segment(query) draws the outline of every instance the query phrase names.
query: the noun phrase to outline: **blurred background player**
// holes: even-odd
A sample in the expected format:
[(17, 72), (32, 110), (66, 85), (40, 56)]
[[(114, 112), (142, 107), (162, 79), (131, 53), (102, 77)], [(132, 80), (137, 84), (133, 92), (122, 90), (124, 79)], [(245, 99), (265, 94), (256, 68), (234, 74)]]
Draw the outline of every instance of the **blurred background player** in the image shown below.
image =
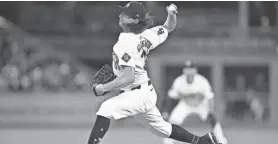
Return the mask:
[[(212, 90), (211, 86), (209, 82), (205, 77), (198, 73), (195, 65), (190, 61), (185, 61), (185, 66), (183, 69), (183, 74), (176, 78), (173, 83), (171, 88), (168, 92), (169, 99), (179, 100), (178, 104), (174, 108), (169, 117), (169, 122), (173, 124), (182, 125), (184, 120), (191, 114), (196, 114), (200, 117), (202, 121), (209, 121), (218, 140), (220, 142), (223, 144), (227, 144), (227, 140), (224, 135), (221, 125), (217, 120), (215, 115), (213, 114), (214, 100), (214, 94)], [(164, 139), (164, 144), (173, 144), (175, 140), (168, 139)], [(168, 113), (164, 111), (164, 117), (166, 118), (168, 117)]]

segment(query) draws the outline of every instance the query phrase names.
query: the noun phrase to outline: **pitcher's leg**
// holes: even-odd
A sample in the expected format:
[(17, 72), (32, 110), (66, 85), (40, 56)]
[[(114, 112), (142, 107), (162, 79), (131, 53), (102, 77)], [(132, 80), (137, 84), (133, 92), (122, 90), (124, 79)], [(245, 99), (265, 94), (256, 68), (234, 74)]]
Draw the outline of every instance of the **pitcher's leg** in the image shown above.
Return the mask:
[(138, 97), (136, 99), (134, 92), (128, 92), (109, 99), (102, 103), (97, 113), (97, 116), (96, 121), (89, 138), (88, 144), (98, 144), (104, 136), (107, 131), (108, 131), (110, 123), (110, 119), (114, 119), (115, 120), (135, 115), (142, 112), (139, 110), (141, 110), (144, 102), (143, 99)]
[(210, 138), (207, 137), (209, 136), (200, 137), (193, 134), (189, 132), (183, 128), (177, 125), (166, 122), (162, 117), (159, 111), (156, 107), (153, 107), (149, 112), (134, 116), (135, 120), (137, 121), (147, 128), (153, 133), (158, 136), (166, 138), (170, 138), (178, 141), (185, 142), (193, 144), (213, 144)]
[(110, 125), (110, 119), (115, 118), (113, 117), (115, 113), (113, 109), (113, 108), (117, 107), (117, 100), (109, 99), (108, 100), (101, 104), (101, 105), (97, 113), (97, 117), (93, 128), (91, 132), (89, 137), (88, 144), (97, 144), (101, 141), (105, 134), (108, 130)]
[(91, 132), (89, 137), (88, 144), (96, 144), (100, 142), (101, 141), (105, 134), (108, 130), (110, 125), (110, 119), (107, 118), (102, 116), (97, 116), (95, 124)]

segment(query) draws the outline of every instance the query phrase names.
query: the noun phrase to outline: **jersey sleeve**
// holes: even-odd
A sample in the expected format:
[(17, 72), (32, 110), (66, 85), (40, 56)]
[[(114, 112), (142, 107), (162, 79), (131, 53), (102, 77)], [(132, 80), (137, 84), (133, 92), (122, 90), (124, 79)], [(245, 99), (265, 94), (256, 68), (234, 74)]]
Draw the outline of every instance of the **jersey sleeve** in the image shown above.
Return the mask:
[(171, 87), (168, 92), (168, 96), (173, 99), (179, 99), (179, 92), (180, 82), (178, 78), (176, 78), (173, 83)]
[(159, 25), (161, 26), (157, 26), (152, 28), (148, 30), (148, 38), (151, 42), (153, 46), (152, 49), (154, 49), (155, 48), (166, 40), (168, 36), (168, 30), (166, 30), (163, 26)]
[(206, 78), (203, 78), (202, 81), (202, 91), (206, 98), (209, 99), (213, 99), (214, 98), (214, 94), (212, 88), (210, 84)]

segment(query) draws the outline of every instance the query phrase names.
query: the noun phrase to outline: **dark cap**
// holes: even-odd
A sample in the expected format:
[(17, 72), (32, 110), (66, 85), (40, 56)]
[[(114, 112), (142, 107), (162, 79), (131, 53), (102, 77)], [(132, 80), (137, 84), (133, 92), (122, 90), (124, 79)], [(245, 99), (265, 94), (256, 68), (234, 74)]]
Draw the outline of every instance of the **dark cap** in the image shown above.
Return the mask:
[(139, 2), (133, 1), (131, 2), (130, 2), (123, 7), (121, 6), (117, 6), (122, 10), (120, 11), (132, 18), (137, 19), (144, 19), (146, 14), (147, 14), (147, 12), (143, 4)]
[(185, 63), (185, 68), (196, 68), (196, 66), (191, 62), (193, 61), (188, 60), (186, 61), (185, 61), (184, 65)]

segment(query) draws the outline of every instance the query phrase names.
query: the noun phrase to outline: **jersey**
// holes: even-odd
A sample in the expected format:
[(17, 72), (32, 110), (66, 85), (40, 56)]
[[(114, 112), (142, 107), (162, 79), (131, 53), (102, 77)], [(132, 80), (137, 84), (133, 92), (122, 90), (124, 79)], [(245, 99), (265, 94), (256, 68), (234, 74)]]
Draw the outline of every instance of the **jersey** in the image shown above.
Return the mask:
[(123, 73), (122, 71), (122, 67), (120, 66), (127, 66), (134, 67), (135, 69), (135, 81), (131, 84), (121, 89), (125, 89), (134, 87), (142, 84), (148, 81), (149, 79), (146, 68), (146, 61), (148, 57), (149, 52), (153, 49), (155, 48), (166, 40), (168, 36), (168, 31), (162, 26), (155, 26), (157, 27), (150, 28), (139, 34), (129, 33), (120, 33), (117, 43), (114, 45), (113, 50), (113, 61), (112, 63), (113, 67), (113, 71), (115, 75), (119, 76)]
[[(212, 89), (209, 82), (208, 81), (205, 77), (199, 74), (196, 74), (192, 83), (188, 83), (186, 80), (186, 76), (184, 75), (182, 75), (178, 77), (175, 79), (171, 88), (168, 92), (168, 96), (173, 99), (182, 99), (186, 103), (193, 106), (194, 105), (198, 105), (203, 102), (206, 103), (206, 101), (213, 98), (214, 96), (214, 92), (213, 94)], [(199, 95), (195, 93), (200, 93), (203, 95)]]

